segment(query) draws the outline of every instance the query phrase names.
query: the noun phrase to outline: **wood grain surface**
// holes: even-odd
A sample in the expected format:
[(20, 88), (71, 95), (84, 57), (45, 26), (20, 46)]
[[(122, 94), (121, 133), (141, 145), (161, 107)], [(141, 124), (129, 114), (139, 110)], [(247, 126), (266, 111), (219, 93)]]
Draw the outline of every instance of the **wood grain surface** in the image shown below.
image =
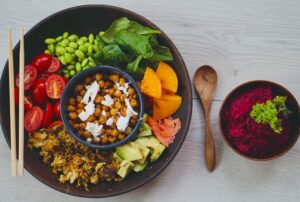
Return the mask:
[(286, 86), (300, 102), (300, 1), (294, 0), (285, 1), (279, 0), (255, 0), (251, 1), (239, 0), (214, 0), (206, 1), (202, 0), (184, 1), (176, 0), (124, 1), (120, 0), (86, 1), (81, 0), (63, 1), (56, 0), (42, 1), (35, 0), (25, 1), (0, 0), (0, 67), (1, 73), (7, 58), (7, 29), (13, 29), (13, 45), (17, 42), (21, 25), (28, 30), (40, 20), (55, 12), (68, 7), (89, 3), (108, 4), (123, 7), (143, 15), (164, 30), (177, 46), (185, 61), (192, 79), (196, 68), (206, 63), (216, 68), (219, 75), (219, 84), (212, 107), (212, 127), (216, 142), (217, 162), (216, 170), (211, 174), (206, 171), (203, 157), (204, 127), (203, 113), (195, 93), (193, 103), (194, 107), (192, 121), (187, 138), (176, 158), (164, 172), (148, 184), (132, 192), (116, 197), (104, 199), (82, 199), (57, 192), (38, 181), (25, 171), (25, 175), (18, 178), (10, 177), (10, 153), (1, 131), (0, 138), (0, 201), (6, 202), (15, 201), (25, 202), (30, 201), (54, 202), (59, 201), (100, 201), (115, 202), (119, 201), (156, 202), (162, 201), (179, 202), (183, 201), (234, 202), (254, 201), (291, 202), (300, 201), (300, 142), (296, 144), (289, 153), (278, 159), (267, 162), (256, 162), (244, 159), (237, 155), (226, 146), (221, 137), (218, 125), (218, 113), (223, 99), (234, 86), (250, 80), (261, 79), (274, 81)]

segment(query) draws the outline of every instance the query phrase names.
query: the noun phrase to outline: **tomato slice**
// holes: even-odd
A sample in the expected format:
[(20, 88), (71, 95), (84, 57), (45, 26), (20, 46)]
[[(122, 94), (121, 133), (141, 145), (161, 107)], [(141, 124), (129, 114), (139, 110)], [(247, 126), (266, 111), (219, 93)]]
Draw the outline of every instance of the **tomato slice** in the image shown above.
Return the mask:
[[(28, 96), (24, 96), (24, 110), (27, 111), (31, 109), (33, 105), (31, 100)], [(19, 88), (15, 87), (14, 91), (15, 103), (18, 107), (19, 105)]]
[(45, 111), (43, 120), (42, 125), (44, 127), (48, 126), (52, 120), (53, 118), (53, 114), (54, 116), (53, 112), (53, 108), (52, 105), (48, 102), (47, 102)]
[(40, 128), (40, 127), (42, 123), (44, 114), (41, 108), (36, 106), (34, 106), (28, 111), (26, 113), (24, 117), (24, 127), (27, 132), (32, 132)]
[(42, 72), (46, 71), (51, 64), (52, 62), (52, 55), (43, 53), (37, 56), (33, 59), (32, 64), (33, 65), (37, 68), (37, 71)]
[(45, 81), (41, 79), (37, 79), (34, 84), (31, 90), (31, 97), (34, 103), (38, 105), (42, 105), (46, 103), (47, 97), (45, 85)]
[(59, 120), (57, 121), (55, 121), (50, 124), (49, 124), (47, 128), (52, 128), (56, 126), (59, 126), (57, 127), (62, 126), (63, 126), (63, 122)]
[[(30, 89), (34, 83), (37, 77), (37, 71), (35, 66), (31, 65), (26, 65), (24, 71), (24, 89), (25, 91)], [(16, 86), (19, 87), (19, 72), (16, 78)]]
[(55, 103), (53, 109), (55, 116), (59, 119), (61, 119), (60, 106), (60, 101), (59, 101)]
[(52, 61), (46, 72), (51, 73), (55, 73), (60, 70), (61, 64), (60, 62), (57, 58), (53, 57), (52, 57)]
[(64, 79), (59, 75), (55, 74), (53, 74), (49, 76), (46, 81), (46, 92), (49, 98), (56, 99), (60, 99), (66, 84), (65, 83)]

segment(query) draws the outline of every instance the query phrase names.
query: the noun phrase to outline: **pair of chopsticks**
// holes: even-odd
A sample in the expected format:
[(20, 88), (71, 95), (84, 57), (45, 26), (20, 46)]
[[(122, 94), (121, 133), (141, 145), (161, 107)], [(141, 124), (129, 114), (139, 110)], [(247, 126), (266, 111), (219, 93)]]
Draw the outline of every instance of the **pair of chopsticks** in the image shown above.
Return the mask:
[(18, 161), (16, 155), (16, 130), (15, 109), (14, 86), (14, 70), (13, 57), (12, 42), (11, 31), (9, 31), (8, 52), (9, 58), (8, 62), (9, 66), (9, 93), (10, 103), (9, 101), (10, 109), (10, 133), (11, 155), (11, 176), (19, 176), (23, 175), (24, 161), (24, 35), (23, 27), (21, 31), (20, 42), (19, 65), (19, 76), (20, 74), (19, 83), (19, 134)]

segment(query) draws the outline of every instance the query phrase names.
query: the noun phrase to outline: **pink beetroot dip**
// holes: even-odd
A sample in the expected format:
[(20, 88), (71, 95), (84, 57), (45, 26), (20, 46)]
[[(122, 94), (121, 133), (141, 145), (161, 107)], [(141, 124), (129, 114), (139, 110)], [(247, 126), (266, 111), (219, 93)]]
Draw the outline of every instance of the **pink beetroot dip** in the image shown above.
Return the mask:
[(290, 129), (290, 125), (288, 119), (289, 118), (281, 117), (282, 121), (282, 125), (283, 131), (279, 134), (275, 133), (268, 124), (258, 124), (250, 117), (250, 113), (253, 105), (257, 103), (263, 103), (268, 100), (272, 99), (277, 95), (273, 95), (272, 88), (269, 86), (261, 86), (243, 93), (229, 101), (227, 106), (225, 108), (222, 120), (222, 123), (225, 129), (225, 133), (227, 136), (227, 138), (236, 149), (243, 154), (247, 156), (259, 158), (267, 157), (273, 154), (281, 148), (288, 140), (288, 136)]

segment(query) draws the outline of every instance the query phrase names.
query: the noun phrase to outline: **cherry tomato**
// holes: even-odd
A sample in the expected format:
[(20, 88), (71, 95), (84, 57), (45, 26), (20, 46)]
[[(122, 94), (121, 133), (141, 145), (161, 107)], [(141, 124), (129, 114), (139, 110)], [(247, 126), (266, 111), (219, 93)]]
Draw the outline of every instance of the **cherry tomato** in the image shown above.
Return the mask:
[(39, 129), (42, 123), (44, 114), (41, 108), (36, 106), (34, 106), (28, 111), (26, 113), (24, 117), (24, 127), (27, 132), (31, 132), (36, 130)]
[(55, 127), (56, 126), (60, 127), (58, 126), (63, 126), (63, 122), (59, 120), (58, 120), (56, 121), (55, 121), (49, 124), (47, 128), (50, 128), (48, 129)]
[(38, 79), (46, 81), (47, 79), (51, 74), (51, 73), (44, 72), (40, 74), (38, 74)]
[(60, 62), (57, 58), (53, 57), (52, 56), (52, 61), (46, 72), (51, 73), (55, 73), (59, 70), (61, 66)]
[(60, 75), (54, 74), (53, 74), (49, 76), (46, 81), (46, 92), (49, 98), (56, 99), (60, 99), (66, 84), (65, 83), (64, 79)]
[[(25, 91), (31, 88), (35, 81), (37, 77), (37, 71), (35, 67), (36, 66), (30, 65), (26, 65), (24, 71), (24, 89)], [(19, 72), (16, 78), (16, 86), (19, 87)]]
[(66, 86), (69, 80), (67, 78), (63, 77), (63, 78), (64, 79)]
[(31, 91), (31, 97), (34, 103), (38, 105), (42, 105), (46, 103), (47, 97), (45, 85), (45, 81), (41, 79), (37, 79), (34, 84)]
[[(31, 109), (33, 105), (31, 99), (29, 97), (25, 96), (24, 97), (24, 110), (27, 111)], [(15, 103), (18, 107), (19, 105), (19, 88), (15, 87), (14, 92), (15, 99)]]
[(52, 55), (43, 53), (37, 56), (33, 59), (32, 64), (33, 65), (37, 68), (37, 71), (42, 72), (46, 71), (51, 64), (52, 62)]
[(60, 101), (59, 101), (55, 103), (53, 109), (54, 113), (57, 118), (61, 120), (60, 105)]
[(53, 118), (53, 109), (52, 105), (48, 102), (47, 102), (45, 111), (43, 120), (42, 125), (44, 127), (48, 126), (51, 122)]

